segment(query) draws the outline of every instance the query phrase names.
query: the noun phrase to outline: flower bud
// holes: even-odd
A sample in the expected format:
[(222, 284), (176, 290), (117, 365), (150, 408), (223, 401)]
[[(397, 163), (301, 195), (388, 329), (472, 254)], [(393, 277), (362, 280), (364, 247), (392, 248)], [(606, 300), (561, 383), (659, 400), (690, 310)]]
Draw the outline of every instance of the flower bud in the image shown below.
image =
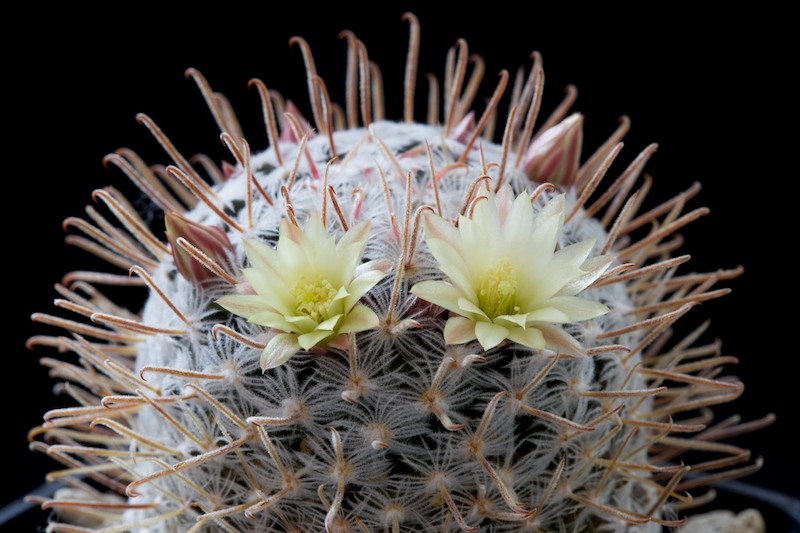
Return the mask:
[(572, 180), (578, 168), (582, 142), (583, 115), (574, 113), (554, 126), (543, 132), (539, 137), (535, 139), (526, 152), (523, 162), (524, 169), (530, 179), (537, 182), (568, 183)]
[(229, 264), (229, 255), (233, 253), (233, 248), (226, 234), (222, 228), (217, 226), (207, 226), (192, 221), (174, 212), (168, 212), (165, 218), (167, 238), (170, 244), (174, 261), (178, 271), (185, 279), (196, 286), (215, 276), (211, 271), (176, 242), (179, 238), (183, 238), (194, 246), (212, 261), (224, 268)]

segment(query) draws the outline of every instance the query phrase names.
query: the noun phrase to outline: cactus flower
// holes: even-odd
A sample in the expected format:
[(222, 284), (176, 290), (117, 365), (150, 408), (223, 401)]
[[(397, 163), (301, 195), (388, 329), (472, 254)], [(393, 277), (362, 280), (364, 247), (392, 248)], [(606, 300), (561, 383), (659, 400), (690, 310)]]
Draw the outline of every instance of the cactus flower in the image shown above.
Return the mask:
[(339, 335), (364, 331), (375, 327), (379, 320), (372, 310), (357, 301), (387, 274), (372, 262), (361, 264), (361, 257), (369, 235), (369, 223), (363, 222), (347, 231), (337, 243), (326, 231), (319, 216), (311, 216), (303, 230), (286, 220), (282, 220), (277, 248), (273, 248), (255, 239), (244, 240), (244, 248), (251, 267), (241, 271), (256, 294), (233, 294), (224, 296), (217, 300), (218, 304), (252, 323), (269, 327), (279, 331), (270, 341), (262, 353), (260, 364), (263, 371), (282, 364), (301, 349), (324, 348)]
[(579, 166), (580, 155), (582, 143), (583, 115), (575, 113), (546, 130), (532, 142), (525, 155), (523, 161), (523, 168), (530, 179), (539, 182), (548, 182), (557, 183), (567, 181), (572, 178)]
[(211, 226), (200, 224), (174, 212), (168, 212), (165, 216), (166, 233), (171, 249), (175, 265), (182, 276), (195, 286), (199, 286), (207, 280), (216, 277), (213, 273), (178, 244), (178, 239), (183, 238), (212, 260), (221, 265), (227, 265), (229, 261), (229, 255), (233, 253), (233, 248), (227, 235), (223, 229), (217, 226)]
[(419, 297), (453, 312), (444, 329), (445, 341), (449, 344), (462, 344), (476, 339), (486, 351), (507, 339), (534, 349), (550, 348), (572, 353), (581, 351), (576, 341), (558, 325), (595, 318), (609, 311), (605, 304), (575, 296), (599, 277), (613, 260), (606, 255), (588, 259), (595, 241), (585, 240), (555, 251), (565, 217), (565, 201), (563, 195), (552, 198), (535, 217), (527, 192), (512, 199), (511, 188), (503, 187), (497, 196), (484, 189), (485, 201), (476, 201), (472, 217), (460, 216), (457, 228), (434, 214), (425, 219), (426, 243), (449, 281), (429, 280), (416, 284), (411, 291)]

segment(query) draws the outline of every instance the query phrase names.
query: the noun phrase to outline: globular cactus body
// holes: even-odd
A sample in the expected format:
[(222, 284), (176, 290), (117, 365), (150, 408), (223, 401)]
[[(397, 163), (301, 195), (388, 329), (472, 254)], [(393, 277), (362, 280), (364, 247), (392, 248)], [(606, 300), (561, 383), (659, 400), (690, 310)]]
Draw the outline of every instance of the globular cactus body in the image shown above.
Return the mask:
[[(692, 190), (647, 212), (641, 209), (643, 192), (631, 193), (653, 148), (648, 148), (603, 190), (598, 185), (619, 153), (621, 130), (579, 166), (582, 116), (560, 117), (532, 133), (542, 88), (539, 59), (498, 144), (479, 137), (489, 121), (471, 117), (467, 93), (447, 92), (443, 125), (385, 121), (370, 106), (369, 82), (361, 83), (361, 125), (351, 123), (358, 110), (348, 101), (348, 128), (334, 126), (324, 86), (309, 69), (314, 131), (288, 105), (284, 116), (275, 118), (266, 87), (260, 84), (272, 147), (254, 155), (221, 100), (209, 99), (236, 164), (223, 171), (211, 167), (211, 186), (191, 164), (173, 151), (174, 165), (158, 176), (129, 153), (111, 158), (168, 214), (168, 240), (148, 228), (113, 189), (98, 194), (122, 225), (117, 229), (103, 219), (92, 234), (100, 245), (84, 246), (137, 275), (133, 278), (95, 273), (74, 273), (60, 306), (92, 318), (93, 326), (42, 314), (35, 318), (64, 328), (72, 335), (35, 339), (78, 355), (79, 364), (48, 363), (75, 384), (69, 389), (81, 407), (52, 411), (34, 435), (47, 434), (47, 453), (111, 490), (102, 494), (79, 479), (44, 505), (60, 510), (51, 531), (272, 531), (654, 531), (680, 523), (676, 505), (690, 501), (684, 490), (703, 485), (706, 472), (747, 460), (745, 451), (718, 443), (703, 407), (735, 398), (743, 390), (737, 380), (718, 377), (721, 365), (732, 361), (695, 342), (705, 327), (670, 345), (665, 332), (696, 303), (725, 294), (712, 285), (738, 271), (683, 275), (676, 272), (687, 256), (671, 257), (673, 233), (705, 211), (681, 212)], [(102, 283), (142, 285), (150, 291), (142, 313), (133, 315), (104, 298), (94, 287)], [(722, 454), (724, 459), (701, 464), (701, 476), (689, 478), (679, 456), (692, 448)], [(535, 254), (514, 250), (510, 220), (531, 225), (518, 238), (526, 245), (550, 243)], [(140, 118), (171, 151), (168, 139), (148, 117)], [(525, 276), (541, 255), (546, 275)], [(447, 87), (460, 87), (464, 72), (454, 71)], [(203, 77), (190, 71), (206, 95), (212, 94)], [(481, 230), (485, 247), (466, 245)], [(472, 262), (489, 266), (465, 275)], [(349, 46), (365, 54), (354, 38)]]

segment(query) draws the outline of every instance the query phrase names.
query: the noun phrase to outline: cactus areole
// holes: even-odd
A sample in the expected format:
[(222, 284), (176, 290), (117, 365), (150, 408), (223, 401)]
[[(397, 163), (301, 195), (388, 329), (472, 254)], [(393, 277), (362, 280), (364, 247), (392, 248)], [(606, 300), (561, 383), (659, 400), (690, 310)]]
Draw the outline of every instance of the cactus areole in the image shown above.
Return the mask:
[[(741, 273), (738, 269), (685, 273), (676, 232), (707, 212), (689, 206), (698, 186), (644, 209), (651, 182), (642, 172), (656, 145), (621, 163), (621, 142), (630, 124), (624, 118), (605, 143), (582, 156), (584, 116), (569, 113), (574, 92), (544, 121), (538, 118), (544, 77), (538, 53), (513, 86), (505, 70), (486, 105), (472, 105), (481, 70), (462, 40), (451, 49), (441, 84), (431, 84), (427, 123), (414, 122), (419, 25), (415, 15), (405, 14), (410, 33), (403, 116), (398, 121), (383, 118), (381, 83), (364, 44), (348, 31), (347, 97), (342, 106), (331, 102), (306, 41), (293, 37), (307, 64), (310, 117), (256, 80), (269, 147), (250, 147), (229, 104), (197, 70), (187, 71), (208, 102), (231, 156), (225, 163), (182, 155), (149, 116), (137, 117), (166, 150), (165, 166), (150, 166), (128, 149), (107, 158), (149, 196), (167, 226), (152, 227), (114, 187), (96, 191), (91, 219), (70, 219), (74, 243), (109, 262), (108, 272), (72, 271), (59, 286), (58, 314), (37, 313), (33, 319), (61, 330), (31, 339), (31, 345), (63, 355), (42, 360), (65, 382), (74, 404), (50, 412), (31, 433), (32, 447), (63, 463), (67, 487), (40, 503), (54, 512), (47, 531), (237, 532), (657, 531), (684, 523), (684, 508), (706, 493), (708, 483), (756, 470), (746, 451), (716, 440), (737, 430), (714, 431), (710, 406), (737, 398), (743, 389), (714, 344), (704, 345), (705, 323), (676, 339), (672, 326), (698, 303), (727, 294), (718, 284)], [(132, 312), (100, 292), (110, 284), (148, 295), (142, 312)]]

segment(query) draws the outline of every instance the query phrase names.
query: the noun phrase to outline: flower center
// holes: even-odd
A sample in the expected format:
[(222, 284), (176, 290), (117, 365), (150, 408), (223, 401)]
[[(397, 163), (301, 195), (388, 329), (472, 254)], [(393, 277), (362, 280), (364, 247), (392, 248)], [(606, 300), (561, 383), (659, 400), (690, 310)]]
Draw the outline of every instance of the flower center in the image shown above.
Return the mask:
[(510, 265), (507, 259), (503, 258), (485, 273), (481, 281), (478, 296), (479, 306), (491, 320), (501, 315), (511, 315), (519, 312), (519, 307), (515, 305), (515, 298), (517, 290), (517, 283), (514, 269)]
[(290, 290), (295, 299), (297, 312), (310, 318), (316, 322), (320, 323), (329, 318), (328, 311), (329, 307), (337, 293), (337, 291), (325, 277), (320, 274), (301, 277), (300, 281)]

